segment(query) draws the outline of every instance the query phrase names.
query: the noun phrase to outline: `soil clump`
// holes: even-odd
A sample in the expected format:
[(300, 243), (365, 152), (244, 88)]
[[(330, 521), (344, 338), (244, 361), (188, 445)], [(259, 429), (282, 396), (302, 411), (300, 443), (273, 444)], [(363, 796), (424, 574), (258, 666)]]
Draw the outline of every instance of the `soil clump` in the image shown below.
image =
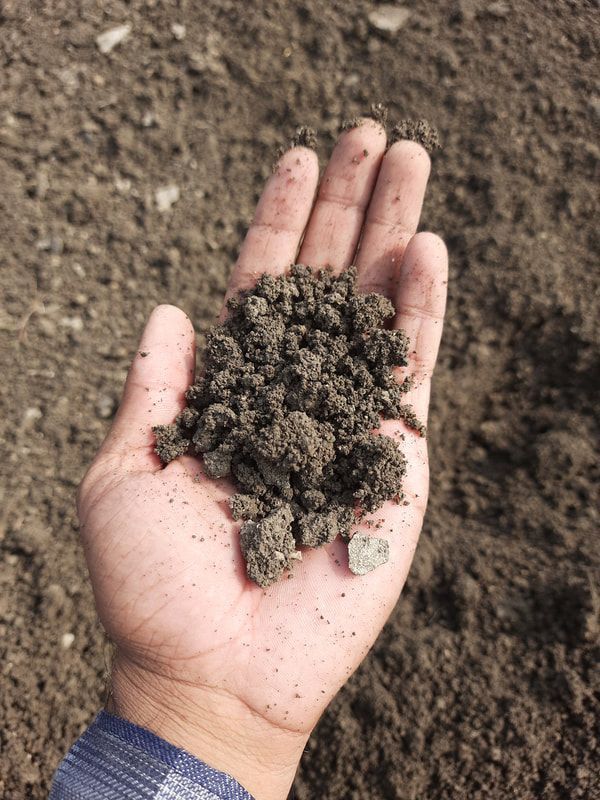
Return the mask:
[[(240, 490), (229, 503), (234, 519), (246, 520), (240, 534), (249, 577), (262, 587), (272, 584), (298, 557), (297, 546), (317, 547), (333, 541), (339, 535), (348, 540), (357, 517), (376, 510), (387, 500), (399, 497), (406, 462), (394, 439), (374, 432), (383, 417), (411, 419), (415, 428), (423, 429), (402, 399), (410, 383), (397, 381), (391, 368), (407, 365), (408, 340), (403, 331), (381, 327), (394, 316), (394, 305), (382, 295), (358, 293), (354, 267), (336, 277), (329, 271), (314, 272), (307, 266), (295, 265), (288, 276), (261, 276), (255, 288), (229, 300), (230, 317), (208, 333), (204, 372), (186, 394), (188, 405), (172, 425), (155, 427), (156, 451), (165, 464), (186, 452), (202, 455), (205, 473), (212, 478), (232, 478)], [(360, 574), (386, 561), (380, 548), (377, 558), (361, 560)]]

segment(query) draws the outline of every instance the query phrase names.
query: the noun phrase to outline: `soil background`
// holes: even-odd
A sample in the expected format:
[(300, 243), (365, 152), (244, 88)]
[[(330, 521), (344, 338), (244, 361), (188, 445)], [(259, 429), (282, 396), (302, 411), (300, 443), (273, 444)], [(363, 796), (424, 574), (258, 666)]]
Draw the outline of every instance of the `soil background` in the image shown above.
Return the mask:
[[(391, 119), (424, 116), (439, 127), (445, 150), (436, 155), (421, 226), (444, 234), (451, 254), (448, 320), (435, 384), (431, 417), (432, 497), (422, 540), (403, 598), (367, 660), (333, 703), (311, 740), (294, 788), (295, 797), (356, 800), (600, 798), (598, 775), (598, 564), (598, 421), (592, 403), (598, 388), (598, 231), (595, 193), (599, 159), (598, 6), (590, 0), (405, 1), (411, 15), (395, 35), (376, 30), (367, 20), (376, 5), (360, 0), (237, 3), (230, 0), (36, 1), (0, 1), (0, 235), (2, 398), (2, 496), (0, 500), (0, 797), (45, 799), (55, 765), (104, 700), (108, 652), (94, 612), (74, 518), (74, 491), (115, 410), (124, 376), (144, 320), (156, 302), (175, 302), (205, 329), (218, 309), (229, 271), (277, 147), (302, 123), (320, 131), (320, 155), (325, 158), (341, 122), (381, 99), (390, 105)], [(106, 56), (93, 43), (98, 33), (125, 22), (133, 26), (129, 38)], [(155, 191), (176, 184), (180, 197), (168, 212), (157, 210)], [(172, 33), (172, 23), (187, 26), (183, 40)]]

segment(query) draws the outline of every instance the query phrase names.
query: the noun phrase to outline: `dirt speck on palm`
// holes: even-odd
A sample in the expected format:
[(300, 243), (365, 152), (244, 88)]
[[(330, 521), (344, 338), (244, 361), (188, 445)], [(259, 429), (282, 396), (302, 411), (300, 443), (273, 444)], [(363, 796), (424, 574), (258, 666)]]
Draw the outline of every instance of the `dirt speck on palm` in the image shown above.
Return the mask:
[[(247, 520), (240, 534), (249, 577), (263, 587), (275, 582), (298, 556), (296, 546), (318, 547), (340, 536), (349, 540), (355, 519), (378, 508), (387, 500), (399, 496), (406, 462), (395, 440), (375, 432), (382, 418), (412, 418), (414, 428), (420, 426), (402, 399), (409, 382), (398, 383), (391, 368), (407, 364), (408, 339), (402, 331), (381, 327), (394, 316), (394, 305), (382, 295), (358, 293), (355, 268), (336, 276), (327, 271), (313, 272), (309, 267), (294, 265), (289, 275), (261, 277), (255, 288), (229, 301), (230, 316), (223, 324), (213, 328), (208, 335), (205, 371), (187, 393), (188, 405), (173, 424), (156, 427), (156, 451), (165, 463), (186, 452), (203, 455), (205, 473), (212, 478), (232, 477), (240, 490), (230, 501), (233, 518)], [(382, 550), (371, 568), (386, 561)]]

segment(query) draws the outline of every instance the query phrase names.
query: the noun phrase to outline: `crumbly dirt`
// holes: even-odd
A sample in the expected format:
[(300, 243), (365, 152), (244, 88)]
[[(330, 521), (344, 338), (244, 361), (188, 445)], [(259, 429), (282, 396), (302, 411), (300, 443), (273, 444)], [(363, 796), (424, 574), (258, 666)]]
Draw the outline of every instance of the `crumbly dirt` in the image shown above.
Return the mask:
[(305, 125), (302, 125), (298, 127), (286, 146), (279, 146), (275, 152), (275, 159), (272, 165), (272, 171), (276, 170), (279, 158), (285, 153), (287, 149), (297, 147), (305, 147), (316, 150), (318, 145), (318, 137), (315, 129)]
[(230, 502), (234, 518), (250, 520), (241, 531), (248, 576), (263, 588), (276, 581), (297, 557), (294, 545), (317, 547), (331, 542), (339, 535), (348, 540), (356, 516), (375, 511), (388, 499), (400, 500), (405, 460), (395, 440), (383, 434), (373, 435), (383, 419), (403, 417), (421, 431), (423, 426), (402, 399), (411, 381), (397, 382), (392, 369), (407, 365), (409, 342), (405, 332), (382, 327), (396, 314), (392, 302), (382, 295), (357, 291), (356, 272), (354, 266), (337, 276), (326, 270), (316, 272), (303, 265), (293, 265), (288, 274), (277, 277), (262, 275), (254, 288), (228, 300), (229, 317), (209, 332), (202, 374), (186, 393), (187, 405), (173, 424), (154, 427), (157, 452), (164, 464), (185, 453), (202, 455), (205, 473), (212, 478), (232, 477), (241, 491)]
[[(230, 0), (147, 0), (88, 2), (5, 0), (0, 5), (0, 275), (1, 431), (4, 448), (0, 471), (0, 796), (9, 800), (44, 800), (57, 761), (105, 699), (107, 659), (79, 544), (74, 511), (74, 491), (112, 417), (143, 322), (156, 302), (175, 302), (206, 330), (218, 312), (226, 280), (278, 144), (305, 123), (319, 131), (319, 156), (324, 160), (343, 120), (366, 113), (374, 99), (387, 102), (390, 121), (427, 118), (439, 131), (445, 147), (434, 161), (421, 227), (444, 234), (450, 251), (449, 304), (428, 429), (432, 483), (425, 527), (401, 601), (363, 665), (332, 703), (308, 745), (294, 790), (296, 800), (416, 800), (565, 800), (598, 799), (598, 486), (598, 228), (596, 211), (600, 101), (596, 8), (585, 0), (407, 1), (413, 13), (398, 34), (381, 36), (367, 21), (374, 4), (365, 0), (241, 3)], [(130, 22), (131, 35), (105, 57), (94, 44), (99, 32)], [(156, 207), (155, 191), (175, 184), (180, 198), (163, 214)], [(186, 25), (185, 38), (175, 38), (172, 24)]]
[(243, 525), (240, 534), (241, 551), (246, 561), (248, 576), (260, 586), (266, 587), (277, 581), (291, 565), (294, 559), (302, 559), (301, 551), (296, 549), (296, 542), (292, 532), (293, 515), (289, 503), (273, 510), (257, 521), (249, 520)]
[(387, 125), (389, 113), (389, 108), (383, 103), (380, 102), (376, 103), (372, 103), (368, 112), (346, 119), (341, 123), (340, 130), (343, 131), (352, 129), (358, 127), (361, 123), (364, 117), (370, 118), (381, 124), (387, 131)]
[[(388, 124), (389, 110), (383, 103), (373, 103), (370, 108), (370, 112), (352, 117), (343, 121), (340, 127), (341, 132), (357, 128), (365, 117), (373, 119), (384, 127), (388, 136), (388, 147), (400, 140), (409, 140), (420, 143), (430, 154), (441, 147), (439, 134), (436, 128), (426, 119), (403, 119), (395, 123), (390, 130)], [(294, 139), (291, 144), (295, 144)]]
[(406, 119), (399, 122), (393, 126), (390, 133), (389, 142), (390, 146), (396, 142), (402, 140), (411, 140), (419, 143), (430, 153), (441, 147), (438, 131), (425, 119), (415, 120)]
[(314, 129), (309, 126), (299, 126), (291, 140), (291, 147), (304, 146), (312, 149), (316, 149), (318, 144), (317, 133)]

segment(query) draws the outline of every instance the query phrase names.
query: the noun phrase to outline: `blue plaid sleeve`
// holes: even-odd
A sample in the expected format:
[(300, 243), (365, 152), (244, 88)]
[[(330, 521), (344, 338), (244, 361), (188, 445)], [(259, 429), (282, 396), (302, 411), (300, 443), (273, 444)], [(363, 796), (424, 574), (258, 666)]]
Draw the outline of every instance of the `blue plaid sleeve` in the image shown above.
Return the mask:
[(253, 800), (250, 794), (232, 777), (215, 769), (143, 728), (102, 711), (72, 747), (57, 769), (48, 800)]

